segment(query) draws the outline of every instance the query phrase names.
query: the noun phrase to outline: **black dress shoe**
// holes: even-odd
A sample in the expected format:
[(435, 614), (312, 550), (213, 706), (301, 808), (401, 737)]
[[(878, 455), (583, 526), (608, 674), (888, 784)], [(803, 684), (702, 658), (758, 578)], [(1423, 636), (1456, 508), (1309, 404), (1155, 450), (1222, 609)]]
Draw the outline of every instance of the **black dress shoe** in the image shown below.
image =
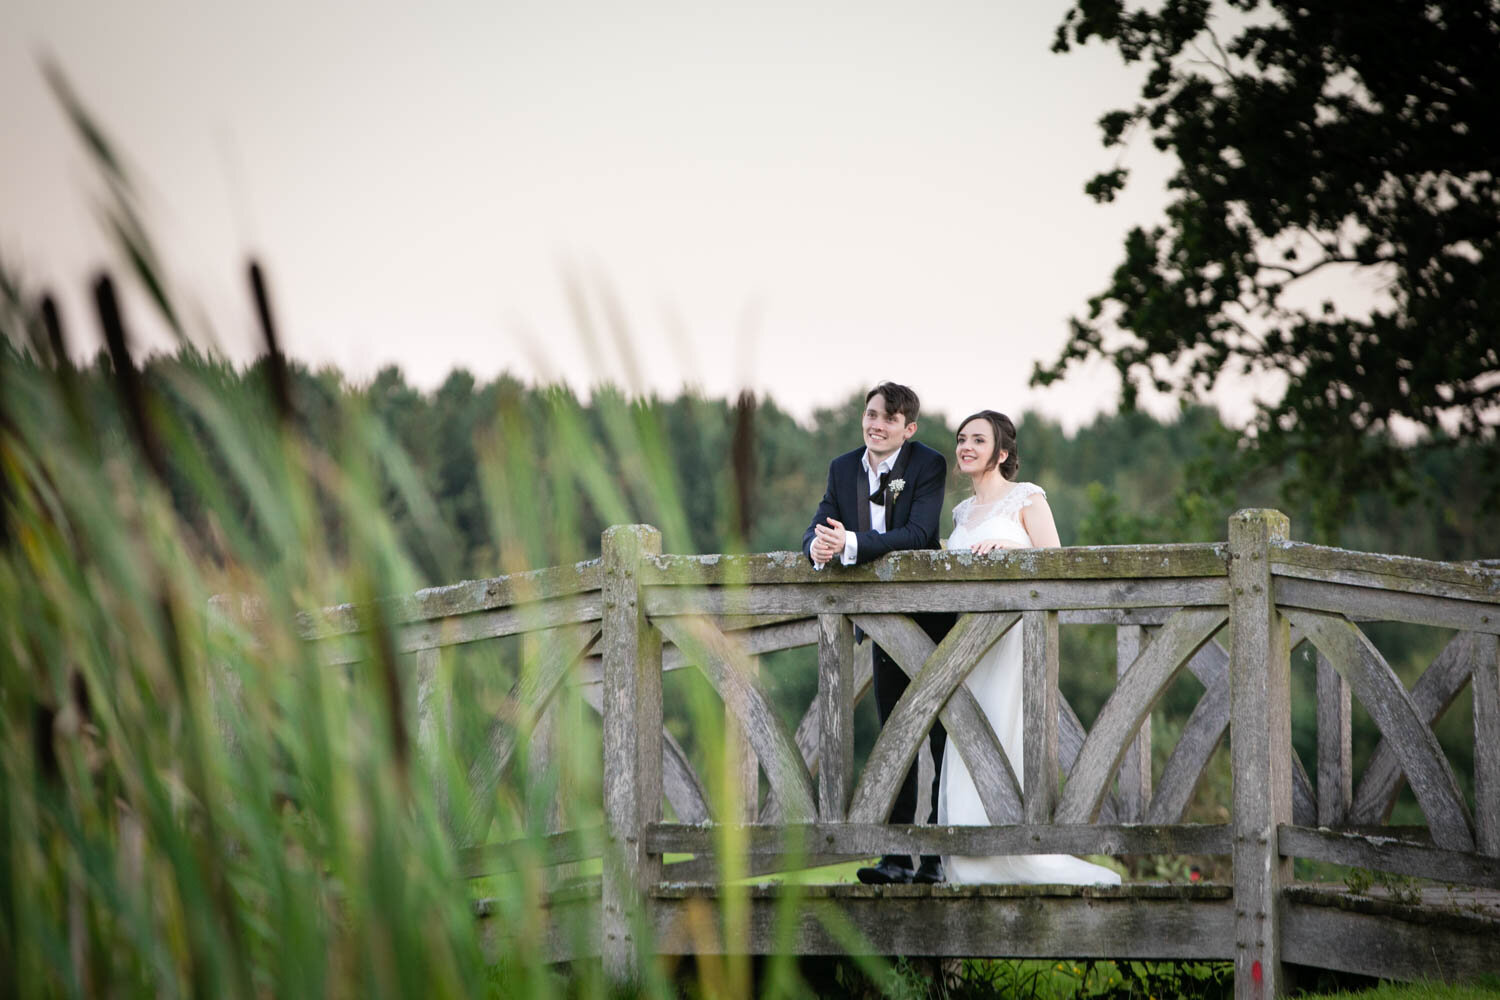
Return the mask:
[(924, 856), (920, 865), (912, 878), (913, 882), (919, 884), (938, 884), (945, 881), (945, 874), (939, 859), (935, 857)]
[(872, 867), (860, 867), (855, 874), (861, 883), (874, 885), (891, 884), (907, 884), (913, 881), (913, 872), (909, 865), (904, 866), (884, 857), (880, 863)]

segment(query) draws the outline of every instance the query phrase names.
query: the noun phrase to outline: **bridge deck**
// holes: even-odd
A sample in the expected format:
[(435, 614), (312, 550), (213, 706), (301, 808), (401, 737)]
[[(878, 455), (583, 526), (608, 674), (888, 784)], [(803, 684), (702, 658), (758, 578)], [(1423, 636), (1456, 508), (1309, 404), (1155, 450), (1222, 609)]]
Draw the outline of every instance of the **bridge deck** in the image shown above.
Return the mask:
[[(711, 885), (663, 883), (651, 893), (654, 952), (667, 955), (725, 953), (719, 929), (720, 904), (730, 892), (739, 894), (747, 908), (746, 939), (732, 950), (761, 954), (841, 955), (859, 952), (895, 956), (1233, 961), (1236, 951), (1234, 890), (1227, 884), (1132, 883), (1117, 887), (986, 885), (897, 886), (754, 884), (727, 889)], [(1377, 886), (1360, 895), (1327, 883), (1298, 883), (1284, 889), (1282, 909), (1284, 961), (1389, 978), (1464, 979), (1495, 972), (1500, 965), (1500, 891), (1432, 887), (1394, 894)], [(600, 888), (597, 879), (557, 892), (548, 904), (554, 916), (548, 949), (555, 962), (597, 956)], [(485, 935), (492, 943), (505, 937), (503, 921), (486, 920)]]

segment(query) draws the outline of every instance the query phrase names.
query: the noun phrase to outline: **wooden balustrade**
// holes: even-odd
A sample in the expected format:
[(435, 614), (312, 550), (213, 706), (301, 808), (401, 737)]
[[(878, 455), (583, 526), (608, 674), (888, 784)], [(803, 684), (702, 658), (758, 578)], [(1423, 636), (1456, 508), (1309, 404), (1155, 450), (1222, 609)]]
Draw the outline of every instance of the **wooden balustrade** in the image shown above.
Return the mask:
[[(456, 821), (469, 874), (492, 870), (506, 854), (482, 843), (485, 808), (514, 756), (516, 731), (529, 731), (564, 684), (577, 686), (603, 718), (604, 829), (553, 835), (553, 861), (605, 857), (598, 906), (597, 950), (614, 976), (629, 977), (645, 956), (639, 927), (655, 928), (657, 948), (682, 939), (683, 902), (713, 889), (720, 838), (703, 784), (662, 721), (663, 672), (698, 668), (716, 692), (770, 788), (762, 805), (748, 785), (749, 811), (720, 821), (757, 820), (738, 836), (747, 872), (892, 852), (1228, 855), (1233, 888), (1176, 892), (1157, 886), (1053, 891), (1058, 921), (993, 939), (997, 954), (1045, 954), (1049, 932), (1058, 956), (1232, 958), (1239, 996), (1280, 993), (1284, 961), (1311, 962), (1382, 975), (1451, 975), (1494, 966), (1500, 916), (1476, 912), (1431, 950), (1442, 967), (1397, 944), (1371, 953), (1357, 943), (1391, 937), (1292, 881), (1294, 859), (1303, 858), (1500, 890), (1500, 568), (1352, 552), (1291, 541), (1285, 517), (1274, 511), (1241, 511), (1230, 519), (1227, 543), (1016, 550), (993, 553), (899, 552), (867, 565), (814, 572), (799, 553), (692, 556), (660, 554), (660, 535), (644, 525), (608, 529), (601, 560), (424, 591), (381, 608), (405, 654), (525, 632), (541, 634), (539, 662), (513, 694), (524, 718), (493, 722), (483, 755), (469, 767), (473, 813)], [(813, 910), (845, 900), (847, 913), (872, 943), (892, 940), (882, 920), (910, 921), (911, 953), (983, 954), (982, 943), (952, 915), (988, 912), (1003, 920), (1040, 899), (1037, 892), (943, 886), (815, 892)], [(900, 782), (936, 720), (969, 766), (992, 826), (941, 828), (884, 824)], [(1008, 630), (1021, 629), (1025, 675), (1025, 774), (1018, 775), (962, 679)], [(1060, 628), (1087, 624), (1116, 626), (1115, 689), (1087, 731), (1058, 689)], [(855, 628), (877, 641), (912, 679), (908, 691), (882, 729), (861, 772), (854, 770), (854, 705), (869, 687), (869, 661), (856, 655)], [(1387, 620), (1455, 630), (1456, 635), (1409, 691), (1359, 625)], [(817, 648), (817, 694), (794, 728), (775, 711), (756, 658), (804, 645)], [(1291, 746), (1291, 651), (1305, 641), (1316, 649), (1317, 755), (1310, 772)], [(1474, 695), (1473, 808), (1432, 728), (1467, 685)], [(1150, 712), (1184, 670), (1205, 688), (1153, 781)], [(1233, 796), (1227, 825), (1186, 824), (1195, 788), (1224, 736), (1231, 735)], [(328, 664), (354, 659), (365, 614), (349, 605), (305, 616), (298, 626)], [(1358, 782), (1352, 768), (1351, 711), (1356, 702), (1372, 716), (1382, 738)], [(1384, 827), (1403, 784), (1409, 785), (1427, 823), (1422, 829)], [(908, 616), (921, 611), (959, 612), (958, 624), (936, 644)], [(827, 930), (808, 925), (793, 946), (815, 951), (828, 945)], [(665, 801), (679, 822), (662, 822)], [(1156, 938), (1130, 923), (1146, 919)], [(677, 852), (696, 860), (665, 864)]]

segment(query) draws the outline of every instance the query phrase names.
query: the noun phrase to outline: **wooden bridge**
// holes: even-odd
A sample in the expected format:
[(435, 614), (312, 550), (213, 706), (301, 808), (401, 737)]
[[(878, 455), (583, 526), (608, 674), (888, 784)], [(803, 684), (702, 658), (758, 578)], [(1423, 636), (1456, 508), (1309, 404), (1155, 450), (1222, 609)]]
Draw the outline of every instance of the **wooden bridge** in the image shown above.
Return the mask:
[[(429, 679), (438, 647), (527, 632), (541, 632), (539, 664), (513, 694), (523, 716), (537, 721), (563, 685), (578, 685), (602, 715), (605, 830), (556, 832), (547, 857), (558, 865), (603, 856), (604, 876), (552, 895), (550, 953), (558, 961), (600, 955), (613, 975), (627, 978), (650, 953), (685, 954), (727, 947), (701, 930), (703, 906), (724, 894), (720, 870), (762, 873), (886, 853), (1222, 855), (1233, 878), (1222, 884), (1125, 883), (1124, 887), (761, 885), (741, 890), (748, 913), (741, 949), (837, 955), (860, 949), (891, 955), (1233, 960), (1239, 997), (1281, 994), (1286, 962), (1394, 978), (1465, 978), (1500, 968), (1500, 570), (1294, 543), (1280, 512), (1248, 509), (1230, 518), (1227, 543), (1020, 550), (983, 557), (937, 551), (896, 553), (872, 564), (814, 573), (800, 554), (662, 556), (658, 532), (644, 525), (609, 528), (599, 561), (424, 591), (400, 602), (399, 646)], [(698, 776), (663, 724), (663, 671), (701, 669), (748, 748), (744, 813), (715, 817)], [(882, 822), (935, 719), (969, 763), (993, 826), (891, 826)], [(1023, 782), (961, 679), (1003, 633), (1022, 629), (1025, 677)], [(1059, 693), (1059, 629), (1083, 623), (1116, 627), (1119, 680), (1089, 731)], [(914, 681), (856, 774), (852, 713), (869, 685), (869, 658), (856, 653), (856, 626), (885, 648)], [(817, 646), (818, 693), (794, 730), (773, 710), (756, 657), (779, 649)], [(1361, 627), (1389, 620), (1452, 630), (1452, 639), (1409, 691)], [(1317, 760), (1300, 761), (1291, 744), (1292, 649), (1304, 641), (1316, 648)], [(1151, 709), (1184, 670), (1201, 682), (1203, 693), (1154, 779), (1150, 751)], [(1293, 861), (1299, 857), (1445, 884), (1380, 893), (1293, 881)], [(1432, 728), (1467, 685), (1473, 689), (1473, 797), (1470, 801)], [(1227, 735), (1234, 783), (1227, 824), (1185, 823), (1200, 774)], [(516, 720), (493, 724), (487, 752), (469, 770), (476, 802), (492, 796), (516, 754)], [(336, 663), (360, 616), (346, 607), (312, 617), (306, 628)], [(1380, 730), (1381, 742), (1356, 782), (1351, 759), (1351, 711), (1357, 700)], [(489, 871), (505, 852), (473, 843), (488, 813), (455, 817), (472, 875)], [(906, 616), (921, 611), (960, 611), (959, 623), (937, 646)], [(1403, 781), (1409, 783), (1426, 825), (1387, 825)], [(424, 680), (424, 727), (437, 724)], [(680, 821), (663, 822), (665, 802)]]

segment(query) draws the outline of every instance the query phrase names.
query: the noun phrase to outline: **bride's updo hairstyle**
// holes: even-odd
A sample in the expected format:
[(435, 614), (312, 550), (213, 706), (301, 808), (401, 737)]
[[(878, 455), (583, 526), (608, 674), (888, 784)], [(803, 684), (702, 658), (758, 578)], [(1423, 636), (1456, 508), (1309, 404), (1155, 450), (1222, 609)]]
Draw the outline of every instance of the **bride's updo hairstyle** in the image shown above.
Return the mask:
[[(1016, 440), (1016, 429), (1010, 418), (1004, 414), (997, 411), (985, 409), (973, 414), (957, 424), (960, 431), (969, 423), (976, 420), (982, 420), (988, 423), (991, 429), (994, 445), (990, 460), (985, 469), (997, 468), (1005, 479), (1013, 481), (1019, 468), (1019, 458)], [(1006, 457), (1003, 462), (997, 462), (996, 458), (1002, 450), (1006, 452)]]

